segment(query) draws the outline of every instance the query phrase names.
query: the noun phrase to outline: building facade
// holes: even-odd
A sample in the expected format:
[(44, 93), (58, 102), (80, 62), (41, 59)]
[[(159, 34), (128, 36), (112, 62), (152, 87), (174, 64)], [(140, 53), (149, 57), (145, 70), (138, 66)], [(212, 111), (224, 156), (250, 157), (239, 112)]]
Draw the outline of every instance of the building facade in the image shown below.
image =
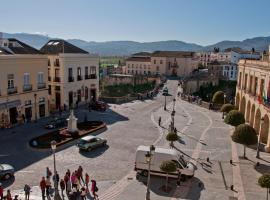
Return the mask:
[(99, 89), (99, 58), (97, 55), (91, 54), (63, 40), (51, 40), (41, 48), (41, 52), (47, 55), (48, 80), (49, 100), (51, 110), (56, 110), (61, 109), (72, 108), (79, 105), (93, 102), (98, 99)]
[(237, 68), (238, 70), (237, 64), (236, 64), (229, 62), (222, 61), (218, 62), (219, 61), (215, 61), (213, 62), (208, 64), (206, 68), (207, 68), (210, 75), (213, 75), (217, 77), (222, 80), (227, 80), (236, 81), (237, 79)]
[(0, 76), (0, 127), (8, 127), (20, 123), (36, 120), (42, 117), (48, 116), (48, 91), (46, 81), (48, 76), (47, 73), (47, 57), (41, 54), (41, 52), (15, 39), (0, 39), (0, 67), (1, 71)]
[(260, 142), (265, 145), (265, 150), (270, 153), (270, 139), (269, 135), (270, 125), (269, 118), (270, 120), (270, 62), (268, 61), (240, 60), (236, 92), (235, 103), (238, 108), (244, 115), (246, 120), (256, 131), (260, 139)]

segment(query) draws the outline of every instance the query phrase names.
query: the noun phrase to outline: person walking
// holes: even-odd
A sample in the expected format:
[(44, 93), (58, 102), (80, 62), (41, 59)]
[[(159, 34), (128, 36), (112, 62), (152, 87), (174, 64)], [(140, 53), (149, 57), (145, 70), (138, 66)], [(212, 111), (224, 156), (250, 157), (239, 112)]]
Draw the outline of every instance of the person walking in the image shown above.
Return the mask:
[(62, 178), (60, 181), (60, 186), (62, 197), (64, 200), (64, 195), (63, 191), (65, 190), (65, 185), (66, 185), (64, 180)]
[(46, 193), (47, 199), (50, 195), (51, 185), (50, 177), (48, 175), (46, 178)]
[(71, 174), (71, 173), (69, 169), (67, 169), (66, 173), (70, 178)]
[(12, 198), (10, 190), (8, 189), (7, 191), (6, 200), (12, 200)]
[(59, 180), (60, 180), (58, 172), (56, 171), (53, 177), (54, 184), (56, 185), (56, 188), (58, 188)]
[(40, 182), (40, 187), (42, 194), (42, 200), (45, 200), (45, 196), (46, 184), (45, 177), (42, 177), (42, 180)]
[(1, 182), (0, 185), (0, 200), (3, 200), (4, 196), (3, 198), (4, 191), (4, 189)]
[(82, 187), (81, 189), (80, 196), (81, 194), (81, 199), (84, 200), (86, 200), (86, 191), (85, 187)]
[(70, 176), (69, 178), (67, 171), (64, 177), (64, 181), (66, 190), (67, 193), (67, 186), (69, 179), (70, 181)]
[(161, 116), (160, 116), (158, 121), (159, 125), (160, 127), (161, 125)]
[(25, 184), (24, 188), (25, 196), (25, 200), (29, 200), (30, 196), (30, 191), (31, 189), (29, 185), (27, 184)]
[(77, 188), (77, 177), (74, 171), (71, 176), (71, 180), (72, 188), (76, 188), (75, 187)]
[(52, 175), (52, 173), (50, 169), (48, 168), (50, 167), (46, 167), (46, 177), (49, 177), (49, 179)]
[(86, 191), (88, 194), (89, 191), (89, 187), (88, 189), (89, 186), (90, 178), (88, 174), (89, 173), (85, 173), (85, 181)]
[(98, 188), (95, 180), (91, 180), (92, 184), (91, 189), (93, 196), (95, 200), (98, 200), (98, 195), (96, 193), (98, 190)]
[(83, 175), (83, 169), (80, 165), (77, 171), (77, 177), (79, 181), (80, 185), (81, 183), (81, 179), (84, 184)]
[(66, 185), (66, 190), (67, 196), (69, 196), (71, 192), (72, 189), (71, 182), (69, 179)]

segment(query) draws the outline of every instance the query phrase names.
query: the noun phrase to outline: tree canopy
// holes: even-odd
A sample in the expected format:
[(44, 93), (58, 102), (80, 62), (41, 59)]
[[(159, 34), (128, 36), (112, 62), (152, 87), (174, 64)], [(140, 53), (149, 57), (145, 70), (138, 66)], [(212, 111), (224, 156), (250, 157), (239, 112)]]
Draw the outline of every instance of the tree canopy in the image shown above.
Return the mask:
[(257, 137), (255, 129), (249, 125), (245, 124), (240, 124), (240, 125), (236, 127), (232, 136), (231, 137), (234, 142), (245, 145), (252, 145), (257, 143)]
[(222, 91), (218, 91), (216, 92), (215, 92), (214, 96), (213, 94), (212, 102), (218, 104), (224, 104), (224, 92)]
[(166, 139), (168, 141), (173, 142), (178, 140), (178, 135), (176, 133), (172, 132), (171, 132), (167, 134)]
[(258, 183), (261, 187), (266, 188), (270, 188), (270, 174), (266, 174), (262, 175), (258, 180)]
[(240, 112), (236, 110), (231, 110), (226, 116), (224, 122), (228, 124), (236, 127), (237, 126), (241, 124), (245, 123), (245, 119), (243, 114)]
[(220, 110), (221, 112), (225, 112), (226, 113), (230, 112), (230, 111), (235, 109), (235, 106), (231, 104), (223, 104)]

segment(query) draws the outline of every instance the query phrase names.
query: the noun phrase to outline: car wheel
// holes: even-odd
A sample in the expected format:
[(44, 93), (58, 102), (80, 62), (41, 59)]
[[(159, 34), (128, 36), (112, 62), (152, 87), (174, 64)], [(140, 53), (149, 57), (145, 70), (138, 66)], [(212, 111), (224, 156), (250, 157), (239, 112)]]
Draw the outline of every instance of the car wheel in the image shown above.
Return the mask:
[(106, 146), (108, 144), (105, 142), (103, 142), (103, 146)]
[(5, 174), (4, 176), (4, 180), (9, 180), (7, 179), (11, 178), (11, 174)]
[(142, 176), (147, 177), (148, 175), (148, 171), (147, 170), (143, 170), (141, 173)]

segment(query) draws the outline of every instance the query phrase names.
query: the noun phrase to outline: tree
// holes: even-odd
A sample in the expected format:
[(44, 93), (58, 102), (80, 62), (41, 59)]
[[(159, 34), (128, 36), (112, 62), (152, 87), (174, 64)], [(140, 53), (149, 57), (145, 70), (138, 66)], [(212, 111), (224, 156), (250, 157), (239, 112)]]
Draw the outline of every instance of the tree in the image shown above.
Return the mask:
[(249, 125), (245, 124), (240, 124), (240, 125), (236, 127), (232, 136), (231, 137), (234, 142), (241, 144), (244, 146), (244, 153), (243, 157), (246, 158), (246, 146), (248, 145), (252, 145), (257, 143), (257, 137), (255, 129)]
[(221, 112), (228, 113), (232, 110), (235, 110), (235, 106), (231, 104), (223, 104), (220, 110)]
[(212, 101), (213, 103), (220, 104), (224, 104), (224, 92), (222, 91), (217, 91), (213, 96)]
[(224, 122), (228, 124), (236, 127), (237, 126), (241, 124), (244, 124), (245, 122), (244, 115), (240, 112), (236, 110), (231, 110), (226, 116)]
[(170, 146), (172, 147), (175, 145), (172, 143), (178, 140), (178, 135), (177, 134), (173, 132), (169, 132), (166, 137), (166, 140), (170, 142)]
[(166, 172), (166, 191), (168, 191), (168, 174), (171, 173), (175, 172), (177, 169), (176, 163), (170, 160), (166, 161), (163, 161), (160, 166), (161, 171)]
[(261, 187), (266, 188), (267, 188), (267, 200), (268, 200), (268, 193), (270, 186), (270, 175), (269, 174), (265, 174), (263, 175), (258, 179), (258, 183)]

